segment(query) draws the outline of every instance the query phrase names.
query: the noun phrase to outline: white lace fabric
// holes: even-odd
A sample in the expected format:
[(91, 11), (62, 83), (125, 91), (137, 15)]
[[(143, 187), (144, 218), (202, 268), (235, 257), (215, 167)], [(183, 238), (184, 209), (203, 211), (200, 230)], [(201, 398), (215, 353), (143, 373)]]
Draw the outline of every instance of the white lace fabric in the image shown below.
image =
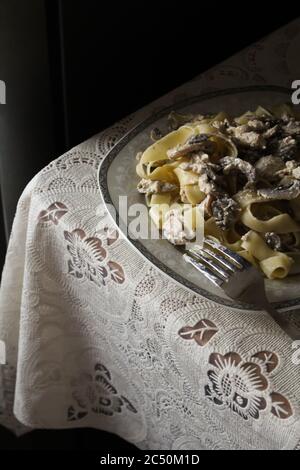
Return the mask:
[[(300, 449), (300, 366), (292, 359), (295, 354), (290, 341), (266, 313), (237, 310), (215, 303), (178, 286), (141, 256), (119, 234), (109, 216), (99, 207), (100, 199), (97, 181), (97, 169), (100, 162), (120, 137), (144, 116), (187, 95), (220, 88), (262, 83), (274, 83), (274, 70), (280, 86), (290, 84), (290, 51), (299, 46), (299, 25), (296, 21), (269, 38), (249, 48), (231, 59), (101, 134), (78, 146), (50, 164), (30, 182), (19, 201), (4, 267), (0, 297), (0, 339), (6, 343), (7, 364), (0, 366), (0, 423), (19, 434), (35, 428), (49, 428), (92, 427), (113, 432), (145, 449)], [(296, 329), (300, 330), (300, 309), (287, 314)], [(264, 68), (266, 56), (273, 67)]]

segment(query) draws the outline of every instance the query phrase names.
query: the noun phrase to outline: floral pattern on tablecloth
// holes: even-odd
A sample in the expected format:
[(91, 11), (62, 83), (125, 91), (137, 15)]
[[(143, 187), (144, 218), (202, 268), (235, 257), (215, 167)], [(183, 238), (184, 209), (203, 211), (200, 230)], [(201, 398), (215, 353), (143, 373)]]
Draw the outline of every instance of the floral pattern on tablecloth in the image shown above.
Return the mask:
[[(68, 273), (79, 279), (84, 278), (96, 283), (106, 284), (108, 277), (117, 284), (121, 284), (126, 280), (122, 266), (116, 262), (111, 260), (107, 260), (107, 252), (103, 245), (102, 240), (96, 237), (90, 237), (81, 229), (76, 229), (71, 232), (64, 231), (64, 237), (67, 242), (67, 249), (70, 255), (68, 262)], [(108, 245), (112, 243), (113, 238), (107, 238)]]
[(70, 384), (72, 391), (72, 400), (75, 403), (68, 408), (68, 421), (75, 421), (84, 418), (90, 413), (100, 414), (108, 416), (112, 416), (116, 413), (121, 413), (125, 408), (134, 414), (138, 412), (126, 397), (118, 395), (117, 390), (111, 382), (111, 375), (108, 369), (102, 363), (96, 363), (93, 374), (83, 371), (78, 376), (71, 379)]
[(207, 373), (209, 382), (205, 387), (205, 395), (217, 405), (223, 406), (224, 405), (246, 420), (251, 418), (258, 419), (263, 410), (269, 409), (272, 414), (280, 419), (288, 419), (293, 413), (292, 408), (287, 398), (279, 393), (269, 391), (268, 373), (274, 370), (278, 362), (277, 354), (266, 351), (262, 351), (257, 353), (248, 359), (243, 360), (239, 354), (232, 352), (223, 355), (216, 353), (212, 353), (209, 358), (209, 363), (212, 367)]

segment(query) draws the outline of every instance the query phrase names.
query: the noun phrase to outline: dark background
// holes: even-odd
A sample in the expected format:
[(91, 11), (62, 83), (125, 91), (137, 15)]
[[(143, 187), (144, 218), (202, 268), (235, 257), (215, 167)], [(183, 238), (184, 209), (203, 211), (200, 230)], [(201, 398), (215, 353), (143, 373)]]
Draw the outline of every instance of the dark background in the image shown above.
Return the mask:
[[(275, 3), (264, 12), (261, 2), (228, 3), (206, 2), (163, 2), (106, 2), (99, 0), (0, 0), (0, 79), (7, 83), (7, 105), (0, 105), (0, 180), (2, 212), (0, 209), (0, 263), (1, 267), (17, 201), (23, 188), (35, 173), (60, 154), (123, 117), (204, 71), (297, 17), (300, 13), (294, 3), (291, 10)], [(102, 448), (127, 446), (127, 444), (106, 434), (90, 430), (62, 431), (38, 431), (17, 440), (7, 431), (0, 429), (0, 448), (95, 448), (102, 441)]]

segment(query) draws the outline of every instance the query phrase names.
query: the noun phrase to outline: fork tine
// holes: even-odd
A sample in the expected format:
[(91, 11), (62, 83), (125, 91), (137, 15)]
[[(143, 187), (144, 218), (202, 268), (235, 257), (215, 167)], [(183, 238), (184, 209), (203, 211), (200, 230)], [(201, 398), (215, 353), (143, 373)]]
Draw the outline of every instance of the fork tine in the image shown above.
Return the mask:
[(184, 253), (183, 257), (185, 261), (191, 264), (200, 272), (214, 284), (219, 287), (221, 287), (223, 283), (223, 280), (213, 274), (207, 266), (203, 265), (200, 261), (196, 261), (195, 259), (190, 256)]
[(198, 260), (204, 261), (204, 264), (206, 264), (210, 267), (213, 272), (217, 272), (223, 279), (228, 280), (229, 278), (229, 274), (223, 269), (211, 258), (201, 250), (197, 250), (194, 248), (192, 248), (187, 250), (190, 254)]
[(219, 264), (234, 273), (236, 271), (237, 267), (228, 261), (222, 256), (220, 256), (215, 252), (214, 251), (209, 249), (210, 248), (204, 248), (206, 247), (200, 248), (197, 244), (195, 247), (195, 250), (200, 250), (204, 253), (208, 255), (212, 258), (216, 260)]
[(209, 239), (205, 238), (203, 242), (216, 250), (220, 252), (233, 262), (240, 269), (242, 269), (250, 267), (251, 265), (249, 262), (242, 257), (236, 253), (228, 249), (224, 246)]

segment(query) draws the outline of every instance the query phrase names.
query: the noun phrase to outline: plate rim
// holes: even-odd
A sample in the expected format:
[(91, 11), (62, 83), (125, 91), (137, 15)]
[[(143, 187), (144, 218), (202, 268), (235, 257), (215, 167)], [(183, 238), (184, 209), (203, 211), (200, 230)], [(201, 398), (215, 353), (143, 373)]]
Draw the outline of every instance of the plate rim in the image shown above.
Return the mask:
[[(162, 262), (154, 255), (138, 240), (131, 237), (129, 233), (125, 234), (118, 223), (119, 217), (118, 211), (115, 207), (110, 196), (107, 178), (108, 171), (110, 166), (119, 153), (130, 141), (133, 138), (148, 127), (152, 123), (171, 112), (193, 104), (213, 98), (238, 93), (258, 91), (269, 91), (280, 92), (286, 94), (290, 94), (291, 90), (286, 87), (274, 85), (251, 85), (253, 86), (238, 87), (222, 89), (203, 93), (182, 99), (171, 104), (163, 106), (158, 110), (157, 108), (153, 111), (149, 110), (149, 115), (140, 121), (127, 131), (106, 154), (98, 166), (97, 177), (101, 197), (106, 209), (117, 228), (136, 251), (142, 256), (149, 261), (165, 275), (181, 286), (186, 288), (192, 292), (221, 305), (242, 310), (261, 310), (257, 306), (237, 301), (236, 299), (232, 299), (219, 296), (200, 287), (178, 274)], [(282, 309), (294, 307), (300, 304), (300, 296), (299, 298), (283, 301), (272, 302), (273, 307)], [(113, 205), (116, 218), (114, 218), (110, 208)]]

